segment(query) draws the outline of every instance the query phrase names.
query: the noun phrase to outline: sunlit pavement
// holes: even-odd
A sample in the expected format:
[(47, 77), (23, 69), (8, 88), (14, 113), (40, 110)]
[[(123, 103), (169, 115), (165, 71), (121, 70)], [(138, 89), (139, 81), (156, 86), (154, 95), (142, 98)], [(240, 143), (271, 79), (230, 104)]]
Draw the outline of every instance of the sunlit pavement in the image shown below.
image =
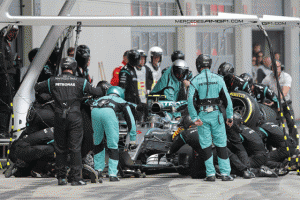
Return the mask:
[(247, 179), (237, 178), (231, 182), (225, 182), (218, 180), (215, 182), (205, 182), (200, 179), (192, 179), (189, 177), (181, 176), (176, 173), (149, 175), (145, 178), (131, 178), (123, 179), (119, 182), (110, 182), (106, 178), (102, 184), (96, 183), (89, 183), (85, 186), (72, 186), (69, 184), (66, 186), (58, 186), (55, 178), (4, 178), (3, 174), (0, 175), (1, 191), (0, 199), (109, 199), (113, 200), (120, 199), (206, 199), (294, 199), (300, 199), (300, 176), (296, 175), (296, 172), (289, 172), (291, 173), (283, 177), (275, 178), (263, 178)]

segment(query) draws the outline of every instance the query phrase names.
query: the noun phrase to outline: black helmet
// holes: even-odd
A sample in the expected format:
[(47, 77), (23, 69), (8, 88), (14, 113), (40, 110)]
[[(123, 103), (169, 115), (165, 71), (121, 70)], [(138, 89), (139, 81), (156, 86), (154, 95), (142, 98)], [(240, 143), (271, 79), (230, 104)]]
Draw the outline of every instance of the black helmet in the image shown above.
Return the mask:
[[(147, 61), (147, 55), (144, 50), (138, 49), (140, 50), (137, 50), (140, 54), (141, 57), (145, 57), (145, 64)], [(142, 67), (141, 65), (140, 67)]]
[(28, 54), (28, 58), (30, 62), (32, 62), (37, 53), (39, 49), (40, 48), (35, 48), (31, 50)]
[(97, 87), (100, 87), (102, 90), (105, 95), (107, 91), (111, 86), (112, 88), (112, 85), (106, 81), (100, 81), (99, 83), (98, 81)]
[(249, 85), (252, 85), (253, 83), (253, 79), (251, 75), (247, 73), (244, 73), (239, 76), (244, 80), (247, 81)]
[(61, 68), (62, 72), (67, 69), (68, 69), (72, 70), (73, 74), (75, 74), (77, 67), (77, 63), (75, 59), (71, 57), (65, 57), (67, 58), (63, 58), (61, 61)]
[(75, 58), (79, 67), (84, 68), (86, 68), (90, 57), (90, 50), (88, 46), (86, 45), (79, 45), (76, 50), (76, 58)]
[(19, 30), (19, 29), (17, 25), (12, 25), (14, 26), (9, 26), (6, 33), (5, 37), (8, 41), (12, 42), (15, 38), (16, 40)]
[(183, 127), (186, 131), (190, 126), (194, 125), (194, 123), (191, 118), (190, 115), (187, 115), (181, 118), (179, 123), (178, 126)]
[(139, 52), (136, 50), (130, 50), (127, 55), (128, 60), (128, 64), (133, 67), (138, 66), (140, 62), (140, 57), (141, 57)]
[(184, 60), (178, 59), (180, 60), (176, 60), (173, 64), (172, 67), (172, 71), (173, 75), (177, 78), (178, 81), (183, 81), (187, 74), (188, 74), (189, 70), (189, 69), (186, 62)]
[(211, 68), (212, 60), (209, 55), (205, 54), (202, 54), (198, 56), (196, 60), (196, 66), (197, 70), (200, 74), (201, 71), (201, 67), (202, 68), (206, 67)]
[(233, 74), (234, 72), (234, 66), (230, 63), (225, 62), (221, 64), (218, 69), (218, 74), (224, 76), (226, 76), (228, 74)]
[(179, 59), (184, 60), (185, 60), (185, 56), (183, 52), (179, 50), (175, 51), (174, 51), (171, 56), (171, 59), (173, 63), (174, 61)]

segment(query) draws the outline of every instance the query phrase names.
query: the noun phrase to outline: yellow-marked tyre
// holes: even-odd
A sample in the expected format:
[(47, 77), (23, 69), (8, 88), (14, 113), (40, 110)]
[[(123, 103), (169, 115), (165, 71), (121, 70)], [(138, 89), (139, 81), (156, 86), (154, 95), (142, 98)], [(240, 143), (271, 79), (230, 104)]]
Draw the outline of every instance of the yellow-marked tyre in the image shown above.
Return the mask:
[(259, 104), (260, 108), (261, 111), (263, 115), (264, 121), (269, 122), (273, 122), (273, 123), (278, 125), (280, 121), (277, 119), (277, 115), (276, 111), (272, 109), (272, 108), (268, 106), (263, 104)]
[(242, 117), (243, 121), (243, 124), (251, 128), (252, 128), (256, 127), (257, 123), (261, 118), (262, 117), (260, 111), (258, 103), (257, 103), (253, 97), (252, 97), (247, 93), (240, 91), (230, 92), (231, 100), (232, 98), (233, 108), (234, 112), (238, 112)]

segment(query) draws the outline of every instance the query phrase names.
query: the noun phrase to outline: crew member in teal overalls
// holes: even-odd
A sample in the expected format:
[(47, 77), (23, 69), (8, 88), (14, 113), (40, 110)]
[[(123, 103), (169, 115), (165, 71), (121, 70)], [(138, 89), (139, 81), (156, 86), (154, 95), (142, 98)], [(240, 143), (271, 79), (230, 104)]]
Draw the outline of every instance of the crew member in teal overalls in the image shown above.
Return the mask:
[(124, 91), (121, 87), (115, 86), (111, 86), (107, 91), (106, 96), (100, 98), (96, 100), (93, 104), (93, 108), (91, 113), (93, 130), (94, 130), (94, 138), (95, 152), (94, 158), (95, 168), (98, 172), (99, 182), (102, 183), (102, 172), (105, 167), (105, 151), (103, 143), (104, 131), (106, 136), (109, 158), (108, 168), (109, 178), (110, 181), (119, 181), (119, 178), (117, 176), (118, 172), (117, 168), (119, 160), (118, 141), (119, 143), (119, 121), (117, 117), (117, 113), (122, 113), (126, 121), (130, 137), (130, 141), (136, 141), (136, 127), (134, 118), (130, 108), (128, 104), (124, 99)]
[[(192, 120), (193, 120), (198, 127), (198, 131), (200, 144), (206, 155), (205, 164), (207, 177), (203, 180), (208, 181), (215, 181), (215, 175), (216, 173), (213, 162), (212, 141), (216, 147), (218, 158), (218, 162), (223, 181), (231, 181), (234, 179), (230, 176), (231, 168), (226, 148), (227, 144), (227, 140), (224, 121), (222, 113), (220, 112), (219, 105), (222, 99), (222, 103), (226, 109), (227, 119), (227, 125), (231, 127), (233, 123), (233, 113), (232, 102), (225, 84), (222, 77), (210, 71), (212, 60), (209, 55), (200, 54), (196, 60), (196, 67), (199, 74), (192, 79), (191, 81), (188, 98), (188, 110)], [(195, 95), (198, 95), (199, 100), (198, 103), (199, 110), (196, 110), (194, 104)]]
[[(186, 80), (188, 75), (189, 75), (189, 69), (186, 62), (184, 60), (178, 59), (173, 63), (172, 67), (170, 67), (166, 70), (153, 89), (150, 94), (158, 94), (165, 95), (167, 100), (176, 102), (178, 98), (179, 92), (184, 80)], [(173, 117), (176, 119), (181, 117), (180, 113), (173, 113)]]

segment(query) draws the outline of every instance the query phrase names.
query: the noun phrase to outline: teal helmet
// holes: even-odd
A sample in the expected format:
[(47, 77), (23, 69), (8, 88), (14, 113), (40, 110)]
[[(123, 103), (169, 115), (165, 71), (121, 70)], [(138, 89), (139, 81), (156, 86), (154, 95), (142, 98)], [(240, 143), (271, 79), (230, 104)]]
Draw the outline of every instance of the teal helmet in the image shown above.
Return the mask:
[(118, 86), (113, 86), (111, 87), (110, 87), (107, 91), (106, 95), (110, 95), (114, 94), (117, 95), (123, 99), (125, 99), (124, 89)]

